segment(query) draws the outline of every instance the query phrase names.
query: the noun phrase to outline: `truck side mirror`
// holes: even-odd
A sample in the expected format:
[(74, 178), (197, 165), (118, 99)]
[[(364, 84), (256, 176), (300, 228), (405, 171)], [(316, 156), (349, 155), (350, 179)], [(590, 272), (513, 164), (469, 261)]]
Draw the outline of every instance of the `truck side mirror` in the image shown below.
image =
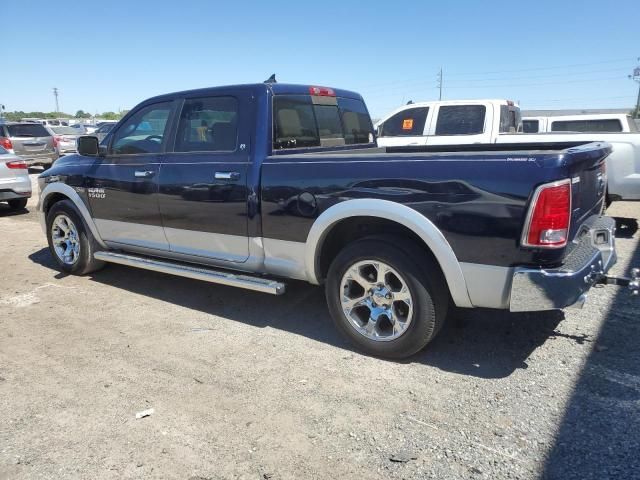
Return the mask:
[(94, 136), (87, 135), (83, 135), (78, 138), (77, 143), (77, 150), (80, 155), (87, 156), (99, 156), (99, 145), (98, 138)]

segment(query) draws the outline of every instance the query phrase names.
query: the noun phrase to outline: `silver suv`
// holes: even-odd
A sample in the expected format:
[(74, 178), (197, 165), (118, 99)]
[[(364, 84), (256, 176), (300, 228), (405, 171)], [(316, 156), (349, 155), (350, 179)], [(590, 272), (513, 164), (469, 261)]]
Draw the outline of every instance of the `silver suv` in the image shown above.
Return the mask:
[(10, 210), (19, 210), (25, 208), (28, 200), (32, 193), (32, 188), (30, 179), (28, 173), (26, 162), (22, 159), (8, 152), (7, 150), (0, 146), (0, 202), (8, 202)]
[(42, 124), (24, 122), (22, 123), (0, 123), (0, 146), (24, 160), (28, 166), (41, 165), (45, 167), (50, 167), (59, 156), (54, 137)]

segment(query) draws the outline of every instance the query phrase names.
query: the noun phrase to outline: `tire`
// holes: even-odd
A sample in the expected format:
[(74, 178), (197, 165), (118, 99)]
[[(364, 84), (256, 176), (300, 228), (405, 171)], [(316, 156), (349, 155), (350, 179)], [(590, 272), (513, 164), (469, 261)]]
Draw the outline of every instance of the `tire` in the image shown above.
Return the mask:
[(20, 210), (25, 209), (28, 201), (28, 198), (22, 198), (20, 199), (16, 199), (8, 200), (8, 204), (11, 210)]
[[(434, 338), (441, 328), (446, 317), (449, 300), (448, 290), (443, 276), (436, 262), (414, 243), (395, 236), (377, 236), (362, 239), (351, 243), (338, 254), (329, 268), (325, 289), (328, 306), (336, 327), (361, 351), (375, 356), (398, 359), (410, 356), (421, 350)], [(343, 304), (343, 300), (358, 305), (347, 314), (347, 309), (352, 308), (348, 302)], [(379, 272), (387, 270), (381, 279)], [(409, 301), (405, 300), (408, 291)]]
[(54, 204), (50, 209), (46, 217), (47, 239), (51, 253), (61, 269), (65, 272), (76, 275), (83, 275), (98, 270), (104, 266), (104, 262), (94, 259), (93, 254), (99, 250), (99, 246), (90, 231), (86, 226), (74, 204), (68, 200), (63, 200)]

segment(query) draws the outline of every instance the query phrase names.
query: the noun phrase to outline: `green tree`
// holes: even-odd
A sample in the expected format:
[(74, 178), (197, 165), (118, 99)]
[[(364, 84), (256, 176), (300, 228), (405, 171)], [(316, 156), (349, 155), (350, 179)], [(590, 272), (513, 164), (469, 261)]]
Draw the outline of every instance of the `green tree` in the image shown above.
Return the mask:
[(98, 116), (103, 119), (108, 120), (119, 120), (121, 117), (121, 115), (117, 113), (109, 111), (110, 112), (105, 112), (99, 115)]
[(83, 111), (84, 110), (78, 110), (75, 115), (75, 118), (84, 119), (91, 118), (91, 114)]

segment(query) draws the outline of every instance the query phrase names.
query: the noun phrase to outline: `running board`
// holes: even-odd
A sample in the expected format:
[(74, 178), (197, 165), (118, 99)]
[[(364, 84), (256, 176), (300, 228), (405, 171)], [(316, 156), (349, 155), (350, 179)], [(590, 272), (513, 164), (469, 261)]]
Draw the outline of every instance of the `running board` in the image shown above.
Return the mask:
[(94, 254), (94, 258), (101, 261), (125, 265), (204, 281), (214, 283), (247, 289), (269, 294), (278, 295), (285, 293), (285, 284), (277, 281), (264, 278), (237, 274), (222, 270), (214, 270), (184, 263), (177, 263), (161, 260), (107, 251), (99, 251)]

